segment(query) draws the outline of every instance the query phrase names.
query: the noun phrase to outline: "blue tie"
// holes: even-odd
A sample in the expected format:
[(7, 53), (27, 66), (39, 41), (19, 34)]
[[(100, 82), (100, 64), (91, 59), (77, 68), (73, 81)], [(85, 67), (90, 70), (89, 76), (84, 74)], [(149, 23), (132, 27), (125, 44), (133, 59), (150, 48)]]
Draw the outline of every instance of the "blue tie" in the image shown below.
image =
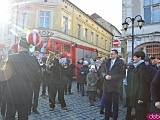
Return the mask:
[(111, 61), (110, 67), (110, 71), (112, 69), (113, 65), (113, 61)]

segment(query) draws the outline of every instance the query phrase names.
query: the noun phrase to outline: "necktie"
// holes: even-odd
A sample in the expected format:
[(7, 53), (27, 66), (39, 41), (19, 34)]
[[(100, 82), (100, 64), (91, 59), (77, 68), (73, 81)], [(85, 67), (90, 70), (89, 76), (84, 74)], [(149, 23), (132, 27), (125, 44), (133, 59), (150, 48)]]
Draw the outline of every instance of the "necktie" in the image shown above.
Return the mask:
[(110, 67), (110, 71), (112, 69), (113, 65), (113, 61), (111, 61)]

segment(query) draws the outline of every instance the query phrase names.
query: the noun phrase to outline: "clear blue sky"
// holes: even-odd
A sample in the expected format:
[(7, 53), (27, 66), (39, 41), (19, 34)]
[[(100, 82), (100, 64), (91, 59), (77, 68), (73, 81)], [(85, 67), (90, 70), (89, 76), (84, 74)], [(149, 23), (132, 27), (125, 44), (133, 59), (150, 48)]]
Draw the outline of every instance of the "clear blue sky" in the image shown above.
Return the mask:
[(76, 6), (82, 10), (87, 14), (91, 15), (92, 13), (96, 13), (104, 19), (113, 25), (119, 30), (122, 28), (122, 0), (68, 0), (71, 2), (76, 5)]

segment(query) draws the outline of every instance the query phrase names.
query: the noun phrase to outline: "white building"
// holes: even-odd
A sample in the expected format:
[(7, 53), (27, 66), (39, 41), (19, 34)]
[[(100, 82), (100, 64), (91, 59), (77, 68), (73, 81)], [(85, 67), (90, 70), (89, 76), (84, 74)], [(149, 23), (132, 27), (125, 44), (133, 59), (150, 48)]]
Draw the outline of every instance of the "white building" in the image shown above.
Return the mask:
[(131, 21), (130, 19), (126, 19), (128, 17), (135, 18), (135, 16), (140, 15), (142, 16), (142, 18), (145, 22), (145, 23), (141, 29), (139, 29), (137, 20), (141, 19), (138, 17), (137, 16), (134, 22), (134, 51), (141, 50), (143, 50), (146, 54), (148, 57), (152, 55), (153, 55), (157, 58), (160, 58), (160, 0), (122, 0), (122, 21), (124, 22), (125, 20), (129, 23), (127, 31), (126, 32), (123, 28), (122, 32), (122, 36), (123, 40), (127, 41), (127, 50), (128, 60), (130, 60), (132, 55), (132, 41), (131, 36), (132, 32), (131, 25), (132, 27)]

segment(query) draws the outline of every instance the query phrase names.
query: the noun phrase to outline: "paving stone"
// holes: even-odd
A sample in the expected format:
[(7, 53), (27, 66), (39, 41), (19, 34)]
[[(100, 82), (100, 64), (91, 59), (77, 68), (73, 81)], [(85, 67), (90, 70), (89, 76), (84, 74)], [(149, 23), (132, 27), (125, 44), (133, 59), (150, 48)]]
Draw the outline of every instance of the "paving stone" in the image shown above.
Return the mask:
[[(42, 98), (40, 95), (39, 100), (39, 104), (38, 109), (40, 113), (41, 114), (35, 114), (31, 113), (30, 117), (29, 115), (29, 120), (102, 120), (104, 119), (104, 115), (99, 114), (100, 106), (99, 108), (100, 103), (100, 99), (97, 97), (96, 99), (95, 106), (90, 106), (88, 98), (88, 95), (87, 97), (85, 92), (85, 96), (82, 97), (81, 94), (81, 92), (76, 92), (76, 82), (73, 82), (72, 85), (72, 90), (73, 94), (71, 95), (65, 95), (66, 104), (68, 109), (69, 110), (62, 110), (60, 104), (57, 102), (56, 102), (56, 106), (54, 110), (55, 111), (49, 111), (49, 97)], [(118, 120), (124, 120), (126, 112), (126, 108), (123, 107), (124, 103), (123, 105), (124, 102), (120, 102), (119, 115), (119, 116)], [(0, 120), (2, 120), (2, 118), (0, 115)], [(55, 100), (58, 101), (58, 98)], [(40, 93), (41, 95), (41, 90)]]

